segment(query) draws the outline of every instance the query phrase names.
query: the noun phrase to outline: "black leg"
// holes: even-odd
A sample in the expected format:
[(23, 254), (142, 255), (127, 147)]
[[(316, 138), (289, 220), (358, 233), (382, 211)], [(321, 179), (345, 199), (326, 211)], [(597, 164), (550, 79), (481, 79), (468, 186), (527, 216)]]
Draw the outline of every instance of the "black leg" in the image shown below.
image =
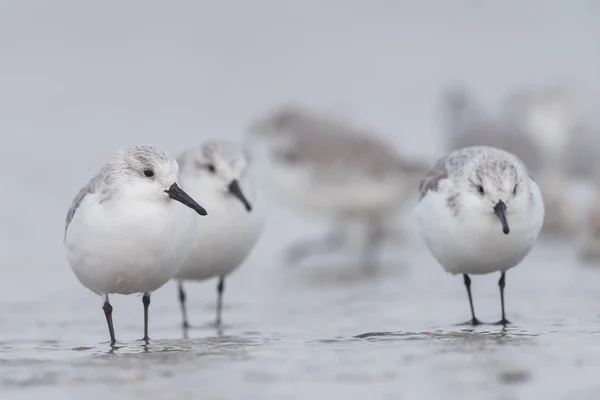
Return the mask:
[(179, 298), (182, 315), (182, 328), (185, 330), (189, 329), (190, 326), (188, 322), (186, 306), (186, 295), (183, 286), (183, 281), (179, 281), (178, 287), (179, 291)]
[(326, 236), (324, 239), (313, 239), (301, 241), (294, 244), (286, 251), (286, 261), (291, 264), (296, 264), (303, 260), (310, 255), (316, 253), (323, 253), (339, 249), (344, 243), (344, 233), (341, 231), (336, 231)]
[(220, 276), (217, 287), (217, 292), (218, 296), (217, 300), (216, 321), (215, 325), (220, 328), (222, 321), (222, 316), (221, 318), (222, 310), (222, 299), (225, 286), (225, 278)]
[(505, 282), (505, 272), (502, 272), (498, 283), (500, 290), (501, 303), (502, 319), (496, 324), (501, 325), (507, 325), (511, 322), (507, 320), (505, 314), (504, 296)]
[(481, 323), (475, 316), (474, 307), (472, 298), (471, 287), (471, 282), (470, 278), (467, 274), (463, 274), (464, 282), (465, 286), (467, 290), (472, 318), (470, 322), (470, 324), (474, 325), (478, 325)]
[(144, 336), (142, 340), (147, 342), (150, 340), (148, 334), (148, 311), (150, 303), (150, 294), (148, 293), (144, 293), (142, 299), (143, 304), (144, 308)]
[(103, 306), (103, 311), (104, 311), (108, 327), (111, 341), (111, 344), (114, 344), (116, 342), (113, 323), (112, 317), (112, 313), (113, 309), (112, 305), (109, 302), (108, 297), (107, 295), (104, 303)]

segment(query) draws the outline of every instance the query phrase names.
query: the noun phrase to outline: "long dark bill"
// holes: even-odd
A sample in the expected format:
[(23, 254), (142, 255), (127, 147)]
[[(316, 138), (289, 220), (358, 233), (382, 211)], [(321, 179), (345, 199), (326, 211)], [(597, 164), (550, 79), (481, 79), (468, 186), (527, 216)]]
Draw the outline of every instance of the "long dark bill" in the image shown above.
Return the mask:
[(208, 212), (201, 206), (184, 191), (176, 184), (178, 183), (173, 183), (168, 190), (165, 191), (171, 199), (175, 200), (191, 208), (196, 211), (199, 215), (206, 216)]
[(233, 180), (229, 185), (228, 189), (230, 193), (241, 201), (245, 207), (248, 212), (252, 211), (252, 206), (244, 195), (237, 180)]
[(502, 225), (503, 233), (507, 235), (510, 231), (506, 216), (506, 206), (504, 202), (500, 200), (494, 207), (494, 211), (497, 217), (499, 218)]

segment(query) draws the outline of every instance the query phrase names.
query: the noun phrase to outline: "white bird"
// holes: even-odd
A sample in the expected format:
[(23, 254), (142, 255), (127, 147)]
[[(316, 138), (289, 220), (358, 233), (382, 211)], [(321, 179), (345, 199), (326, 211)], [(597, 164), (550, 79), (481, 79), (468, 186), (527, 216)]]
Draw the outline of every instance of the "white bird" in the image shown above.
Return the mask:
[(544, 217), (544, 205), (538, 186), (530, 177), (524, 164), (515, 156), (503, 150), (481, 146), (457, 150), (438, 160), (420, 185), (420, 199), (416, 209), (416, 213), (419, 229), (431, 253), (449, 274), (462, 274), (468, 294), (473, 326), (480, 323), (475, 314), (470, 288), (472, 284), (468, 274), (502, 273), (499, 282), (502, 310), (502, 318), (498, 324), (507, 324), (504, 305), (505, 272), (520, 263), (533, 247), (541, 229)]
[(227, 141), (208, 141), (183, 153), (179, 158), (180, 169), (179, 178), (182, 185), (189, 194), (200, 201), (210, 210), (210, 215), (197, 224), (198, 235), (188, 257), (175, 277), (179, 284), (179, 296), (183, 318), (184, 330), (189, 327), (185, 304), (186, 296), (183, 286), (183, 281), (192, 280), (198, 281), (218, 277), (217, 291), (218, 295), (216, 317), (216, 326), (221, 326), (222, 300), (226, 278), (244, 262), (260, 236), (263, 227), (264, 217), (262, 197), (247, 175), (248, 167), (247, 159), (238, 145)]
[(363, 251), (364, 266), (371, 267), (374, 253), (383, 240), (392, 230), (393, 218), (414, 195), (413, 189), (426, 169), (424, 164), (403, 158), (393, 147), (363, 130), (351, 127), (340, 121), (293, 106), (283, 108), (252, 124), (249, 135), (252, 143), (266, 144), (270, 166), (266, 171), (271, 181), (272, 187), (285, 201), (301, 210), (333, 222), (334, 232), (323, 241), (308, 240), (297, 243), (288, 250), (288, 261), (294, 264), (312, 253), (336, 249), (342, 246), (347, 238), (348, 228), (353, 225), (361, 226), (366, 235)]
[(206, 211), (177, 185), (178, 165), (175, 158), (164, 150), (150, 145), (140, 145), (120, 149), (77, 194), (67, 214), (64, 241), (67, 259), (78, 280), (87, 288), (105, 299), (103, 306), (112, 344), (116, 341), (112, 318), (113, 308), (109, 301), (109, 295), (143, 293), (144, 319), (144, 340), (148, 341), (148, 308), (150, 304), (150, 294), (168, 282), (177, 272), (186, 256), (193, 239), (196, 215), (187, 206), (201, 215), (207, 215)]

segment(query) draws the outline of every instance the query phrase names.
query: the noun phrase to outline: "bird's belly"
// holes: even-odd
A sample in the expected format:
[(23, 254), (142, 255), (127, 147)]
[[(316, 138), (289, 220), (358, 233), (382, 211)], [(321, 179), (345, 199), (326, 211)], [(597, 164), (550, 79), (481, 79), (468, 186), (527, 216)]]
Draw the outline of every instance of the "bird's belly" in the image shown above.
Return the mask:
[(521, 262), (531, 249), (536, 238), (532, 230), (513, 221), (511, 225), (511, 233), (503, 234), (500, 222), (494, 220), (495, 216), (491, 216), (488, 220), (466, 221), (457, 223), (454, 229), (454, 240), (450, 235), (452, 231), (447, 231), (445, 240), (448, 245), (445, 256), (445, 269), (451, 273), (485, 274), (497, 271), (506, 271)]
[(252, 212), (248, 212), (236, 201), (231, 202), (230, 206), (220, 210), (213, 208), (214, 212), (198, 222), (196, 239), (191, 247), (189, 255), (176, 275), (176, 279), (187, 280), (203, 280), (218, 276), (226, 276), (239, 267), (249, 254), (260, 235), (263, 224), (263, 218), (261, 204), (256, 204)]
[(82, 284), (94, 292), (100, 294), (112, 293), (125, 294), (154, 291), (169, 281), (179, 269), (188, 253), (194, 233), (193, 214), (185, 214), (186, 210), (183, 206), (179, 209), (168, 207), (155, 210), (141, 207), (126, 214), (120, 215), (107, 213), (100, 210), (89, 210), (85, 217), (74, 219), (71, 223), (65, 239), (68, 260), (75, 274)]
[(517, 265), (528, 253), (535, 243), (539, 229), (534, 225), (535, 221), (508, 217), (511, 230), (509, 234), (503, 234), (500, 222), (493, 214), (488, 215), (474, 215), (463, 211), (457, 216), (451, 215), (446, 207), (441, 207), (441, 203), (433, 205), (433, 200), (437, 201), (434, 193), (431, 199), (425, 198), (418, 213), (419, 227), (427, 245), (434, 256), (447, 272), (454, 274), (464, 273), (469, 274), (485, 274), (497, 271), (505, 271)]

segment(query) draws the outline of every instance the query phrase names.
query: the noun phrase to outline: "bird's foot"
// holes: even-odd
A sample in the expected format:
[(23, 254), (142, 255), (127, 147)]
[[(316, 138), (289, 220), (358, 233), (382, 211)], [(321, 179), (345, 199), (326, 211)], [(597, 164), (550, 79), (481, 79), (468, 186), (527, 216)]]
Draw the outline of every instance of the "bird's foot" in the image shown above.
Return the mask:
[(505, 326), (511, 324), (511, 322), (505, 318), (504, 318), (499, 321), (493, 324), (494, 325), (500, 325)]
[(460, 326), (474, 326), (481, 325), (482, 323), (481, 321), (476, 318), (472, 318), (472, 319), (467, 321), (463, 323), (457, 324)]

